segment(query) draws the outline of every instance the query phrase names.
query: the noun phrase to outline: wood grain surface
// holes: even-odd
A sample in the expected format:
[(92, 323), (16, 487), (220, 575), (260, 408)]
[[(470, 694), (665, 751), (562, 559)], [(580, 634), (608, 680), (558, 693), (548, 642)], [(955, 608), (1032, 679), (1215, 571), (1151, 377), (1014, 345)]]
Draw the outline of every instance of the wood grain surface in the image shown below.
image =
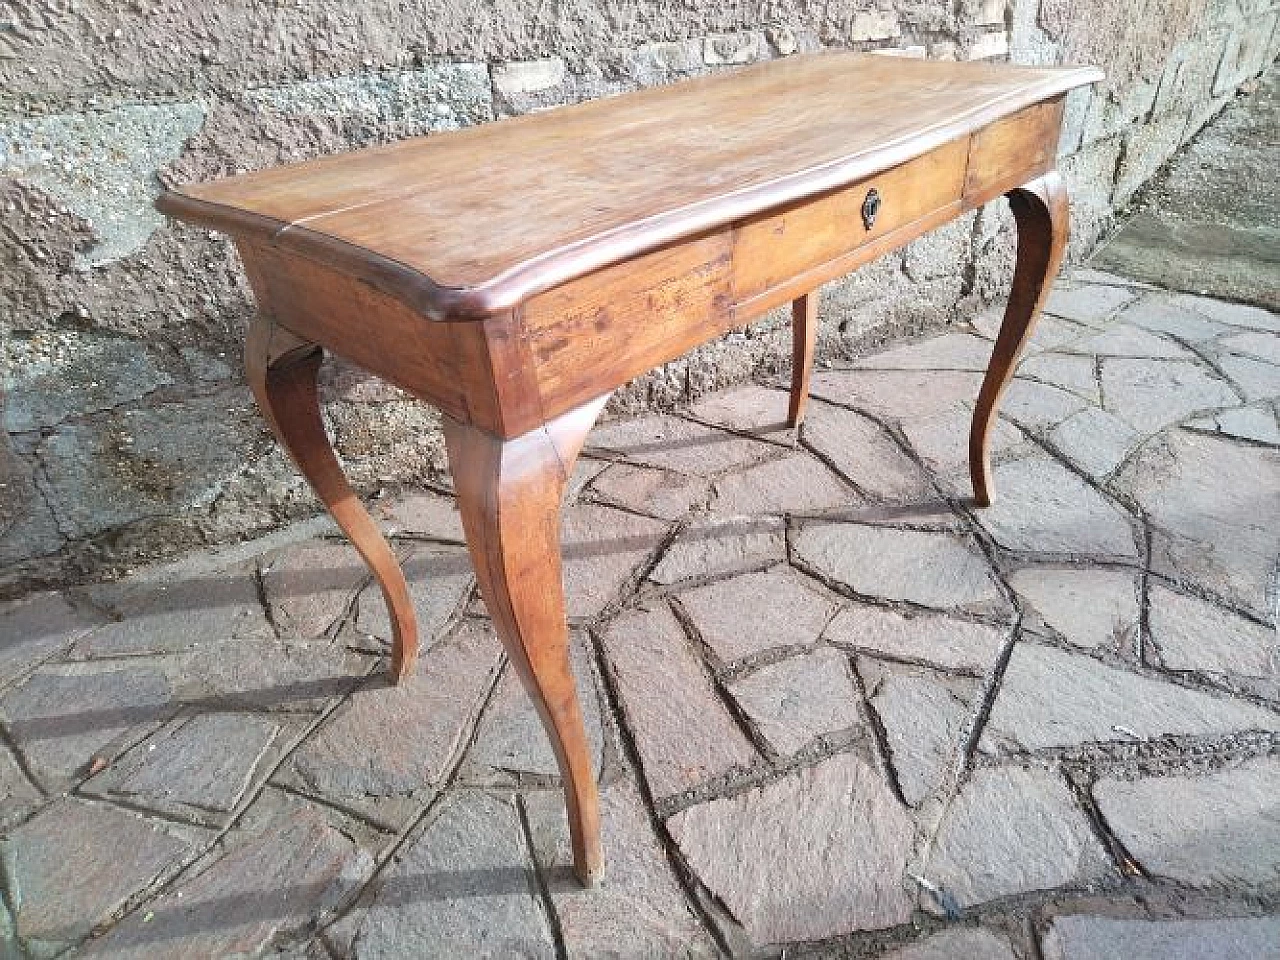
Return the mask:
[(897, 166), (1011, 113), (1101, 77), (1095, 69), (920, 61), (844, 52), (793, 57), (570, 107), (183, 188), (163, 195), (157, 205), (169, 214), (264, 241), (320, 260), (389, 290), (432, 319), (474, 319), (509, 308), (532, 294), (647, 250), (846, 185)]

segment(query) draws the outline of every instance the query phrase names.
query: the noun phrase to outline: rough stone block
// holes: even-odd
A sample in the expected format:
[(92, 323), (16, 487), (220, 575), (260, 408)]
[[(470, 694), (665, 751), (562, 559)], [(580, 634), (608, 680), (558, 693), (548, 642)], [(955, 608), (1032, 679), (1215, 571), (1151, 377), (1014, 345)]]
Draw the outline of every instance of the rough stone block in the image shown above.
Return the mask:
[(271, 610), (273, 622), (282, 635), (298, 637), (323, 637), (346, 612), (356, 591), (371, 576), (353, 546), (346, 542), (311, 541), (287, 549), (263, 562), (260, 568), (264, 593)]
[(1274, 679), (1280, 676), (1280, 642), (1273, 627), (1264, 627), (1207, 602), (1176, 593), (1158, 584), (1151, 584), (1148, 598), (1148, 617), (1152, 641), (1163, 666), (1176, 670), (1198, 670), (1239, 676)]
[(962, 957), (968, 960), (1015, 960), (1015, 954), (1005, 938), (987, 929), (963, 927), (943, 930), (911, 945), (894, 949), (883, 955), (882, 960), (957, 960)]
[(537, 885), (514, 804), (482, 793), (455, 793), (445, 800), (425, 831), (399, 854), (395, 863), (374, 882), (369, 901), (350, 921), (355, 933), (348, 954), (357, 960), (416, 954), (427, 944), (444, 956), (518, 956), (535, 960), (551, 960), (556, 956), (550, 926), (540, 906)]
[[(635, 740), (647, 782), (656, 799), (666, 798), (736, 769), (748, 767), (756, 761), (756, 754), (718, 696), (672, 613), (664, 604), (648, 610), (631, 610), (615, 620), (604, 636), (604, 647), (618, 688), (626, 721)], [(655, 663), (664, 665), (660, 677), (652, 671)]]
[(964, 908), (1007, 896), (1096, 881), (1112, 873), (1108, 857), (1062, 779), (1043, 770), (1006, 767), (978, 770), (949, 807), (939, 827), (923, 874)]
[(805, 444), (833, 466), (863, 494), (879, 501), (921, 504), (935, 497), (928, 479), (885, 430), (868, 418), (848, 410), (823, 403), (813, 403), (809, 409), (802, 431)]
[(1009, 577), (1010, 586), (1021, 595), (1033, 614), (1045, 625), (1073, 645), (1088, 649), (1124, 649), (1136, 636), (1139, 624), (1139, 609), (1137, 587), (1132, 573), (1112, 569), (1073, 567), (1048, 567), (1036, 566), (1017, 569)]
[(507, 63), (493, 66), (491, 73), (494, 87), (499, 94), (507, 97), (538, 92), (559, 86), (565, 81), (567, 71), (564, 60), (560, 56), (536, 60)]
[(587, 618), (595, 616), (618, 598), (624, 588), (636, 575), (637, 568), (657, 550), (667, 533), (668, 525), (664, 522), (600, 505), (583, 503), (573, 505), (564, 511), (561, 530), (567, 610), (570, 618)]
[(134, 912), (102, 938), (95, 940), (86, 955), (161, 960), (171, 957), (251, 955), (312, 925), (351, 895), (373, 870), (376, 842), (368, 830), (322, 806), (284, 793), (269, 790), (253, 804), (243, 821), (225, 837), (205, 868), (184, 878), (142, 909)]
[[(1250, 730), (1280, 730), (1280, 715), (1240, 701), (1217, 697), (1036, 643), (1023, 642), (1015, 646), (990, 715), (988, 733), (1006, 736), (1030, 751), (1096, 742), (1144, 740), (1169, 735), (1215, 736)], [(1043, 692), (1052, 689), (1054, 696), (1046, 697)]]
[(1109, 827), (1148, 872), (1198, 887), (1242, 884), (1267, 887), (1280, 879), (1280, 863), (1274, 854), (1280, 841), (1280, 822), (1275, 815), (1275, 798), (1280, 792), (1280, 759), (1264, 756), (1215, 773), (1199, 776), (1168, 775), (1147, 777), (1131, 781), (1107, 778), (1097, 781), (1092, 792)]
[(1276, 947), (1280, 940), (1280, 919), (1269, 917), (1198, 920), (1152, 920), (1075, 915), (1055, 918), (1043, 942), (1044, 960), (1106, 960), (1121, 955), (1132, 960), (1195, 960), (1212, 957), (1216, 960), (1271, 960), (1280, 955)]
[(817, 590), (817, 585), (785, 566), (768, 571), (745, 574), (681, 593), (678, 601), (703, 641), (724, 666), (773, 649), (808, 647), (817, 641), (836, 608), (832, 600)]
[(753, 517), (710, 517), (698, 519), (688, 524), (671, 544), (649, 576), (656, 583), (667, 585), (690, 579), (705, 577), (766, 566), (786, 559), (784, 520), (778, 517), (757, 516)]
[(907, 615), (896, 610), (863, 604), (846, 606), (832, 621), (825, 634), (826, 640), (863, 652), (901, 661), (922, 663), (942, 668), (984, 673), (993, 666), (1006, 641), (1007, 629), (938, 614), (918, 613)]
[(716, 480), (712, 487), (711, 511), (715, 514), (725, 516), (747, 516), (763, 514), (815, 514), (846, 506), (858, 497), (827, 466), (804, 451), (756, 465)]
[[(469, 593), (473, 582), (470, 560), (464, 548), (427, 550), (420, 549), (402, 563), (417, 621), (420, 649), (424, 651), (434, 643)], [(363, 634), (390, 641), (392, 631), (386, 604), (379, 587), (374, 583), (365, 588), (356, 599), (355, 629)]]
[(949, 534), (897, 529), (862, 524), (812, 523), (795, 534), (791, 545), (797, 559), (820, 575), (840, 583), (857, 594), (892, 601), (905, 601), (942, 609), (990, 610), (1004, 605), (986, 560), (963, 540)]
[(63, 595), (56, 593), (38, 593), (21, 600), (0, 605), (0, 686), (7, 686), (37, 665), (69, 647), (80, 636), (93, 628), (99, 618), (72, 605)]
[(820, 648), (809, 653), (763, 667), (732, 683), (728, 690), (754, 726), (780, 757), (791, 756), (820, 738), (848, 734), (862, 724), (857, 709), (858, 695), (851, 681), (847, 655), (829, 648)]
[(625, 507), (633, 511), (666, 520), (676, 520), (688, 513), (690, 509), (705, 502), (709, 491), (709, 482), (702, 478), (692, 478), (668, 471), (656, 470), (619, 463), (611, 465), (593, 480), (591, 487), (594, 496), (612, 504)]
[(602, 842), (607, 853), (607, 869), (597, 886), (585, 890), (570, 872), (572, 853), (561, 793), (544, 791), (523, 795), (534, 852), (556, 912), (560, 934), (570, 957), (591, 957), (623, 951), (639, 956), (654, 957), (708, 958), (720, 955), (710, 935), (700, 926), (669, 866), (665, 850), (650, 826), (648, 814), (635, 784), (628, 777), (601, 791), (600, 804)]
[(850, 27), (849, 40), (853, 43), (894, 38), (902, 34), (896, 11), (873, 9), (856, 12), (853, 16)]
[(138, 891), (181, 863), (205, 839), (198, 830), (182, 831), (108, 805), (68, 797), (57, 801), (11, 832), (7, 839), (16, 873), (6, 877), (6, 890), (19, 892), (13, 920), (13, 935), (35, 955), (54, 955), (86, 937), (95, 925), (107, 919)]
[(729, 909), (756, 945), (821, 939), (860, 930), (880, 929), (904, 923), (912, 911), (912, 899), (901, 884), (913, 830), (909, 819), (877, 772), (860, 759), (843, 754), (737, 797), (712, 801), (675, 814), (666, 823), (692, 870)]
[(704, 39), (703, 58), (707, 65), (714, 66), (743, 64), (766, 58), (769, 51), (764, 35), (758, 31), (745, 31), (739, 33), (711, 34)]

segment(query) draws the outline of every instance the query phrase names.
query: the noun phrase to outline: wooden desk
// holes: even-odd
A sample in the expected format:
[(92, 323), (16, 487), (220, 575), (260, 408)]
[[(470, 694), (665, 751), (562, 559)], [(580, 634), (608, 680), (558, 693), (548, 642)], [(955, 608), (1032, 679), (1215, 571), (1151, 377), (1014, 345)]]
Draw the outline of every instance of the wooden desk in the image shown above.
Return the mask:
[(1064, 252), (1069, 205), (1055, 163), (1065, 91), (1101, 79), (1098, 70), (929, 62), (843, 53), (789, 58), (614, 98), (166, 192), (156, 204), (166, 214), (230, 233), (239, 248), (261, 311), (247, 335), (246, 372), (265, 417), (378, 579), (394, 623), (393, 674), (398, 681), (412, 668), (417, 646), (415, 618), (402, 574), (387, 543), (346, 482), (323, 429), (315, 383), (323, 348), (343, 356), (443, 410), (448, 454), (471, 558), (494, 625), (544, 721), (563, 775), (577, 874), (589, 884), (602, 868), (596, 788), (568, 657), (559, 542), (560, 497), (587, 433), (614, 388), (781, 303), (793, 302), (795, 356), (789, 419), (794, 426), (803, 418), (816, 331), (815, 288), (1004, 193), (1009, 197), (1018, 226), (1017, 263), (1008, 308), (979, 397), (970, 436), (971, 469), (977, 503), (989, 503), (988, 437), (999, 399)]

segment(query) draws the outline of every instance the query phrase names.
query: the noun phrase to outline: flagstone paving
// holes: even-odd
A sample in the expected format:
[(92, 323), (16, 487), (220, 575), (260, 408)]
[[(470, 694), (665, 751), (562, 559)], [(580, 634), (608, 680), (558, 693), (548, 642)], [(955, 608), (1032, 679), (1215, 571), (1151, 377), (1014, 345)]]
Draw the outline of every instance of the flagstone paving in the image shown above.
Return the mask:
[(1060, 283), (996, 426), (993, 507), (973, 508), (964, 457), (967, 422), (995, 329), (988, 313), (964, 328), (816, 372), (808, 425), (785, 430), (786, 384), (767, 380), (709, 395), (683, 411), (603, 423), (590, 435), (563, 523), (575, 667), (601, 790), (607, 874), (591, 891), (575, 883), (554, 755), (477, 598), (452, 499), (424, 489), (381, 500), (375, 509), (405, 563), (424, 636), (418, 671), (397, 689), (385, 682), (388, 622), (377, 591), (350, 546), (312, 526), (252, 561), (212, 554), (115, 583), (46, 594), (0, 607), (0, 858), (6, 956), (193, 957), (277, 953), (295, 958), (437, 956), (852, 956), (902, 959), (1275, 956), (1280, 905), (1280, 650), (1275, 625), (1280, 544), (1280, 324), (1272, 313), (1083, 272)]

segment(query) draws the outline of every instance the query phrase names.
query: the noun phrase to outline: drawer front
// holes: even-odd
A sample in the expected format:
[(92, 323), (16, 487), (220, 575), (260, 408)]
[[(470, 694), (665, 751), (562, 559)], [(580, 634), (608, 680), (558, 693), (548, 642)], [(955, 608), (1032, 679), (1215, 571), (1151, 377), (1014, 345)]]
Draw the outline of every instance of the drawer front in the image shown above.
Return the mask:
[(732, 320), (729, 296), (731, 233), (727, 230), (673, 246), (591, 274), (531, 298), (521, 309), (521, 329), (535, 367), (545, 417), (550, 418), (650, 370), (725, 332)]
[[(733, 281), (735, 301), (747, 300), (920, 219), (939, 208), (956, 202), (962, 197), (969, 139), (963, 138), (860, 183), (799, 204), (786, 211), (740, 225), (735, 241)], [(872, 188), (879, 194), (879, 207), (871, 226), (864, 224), (863, 207)]]
[(965, 187), (966, 200), (972, 205), (977, 205), (1048, 170), (1055, 163), (1063, 108), (1061, 99), (1034, 105), (987, 126), (973, 135)]

